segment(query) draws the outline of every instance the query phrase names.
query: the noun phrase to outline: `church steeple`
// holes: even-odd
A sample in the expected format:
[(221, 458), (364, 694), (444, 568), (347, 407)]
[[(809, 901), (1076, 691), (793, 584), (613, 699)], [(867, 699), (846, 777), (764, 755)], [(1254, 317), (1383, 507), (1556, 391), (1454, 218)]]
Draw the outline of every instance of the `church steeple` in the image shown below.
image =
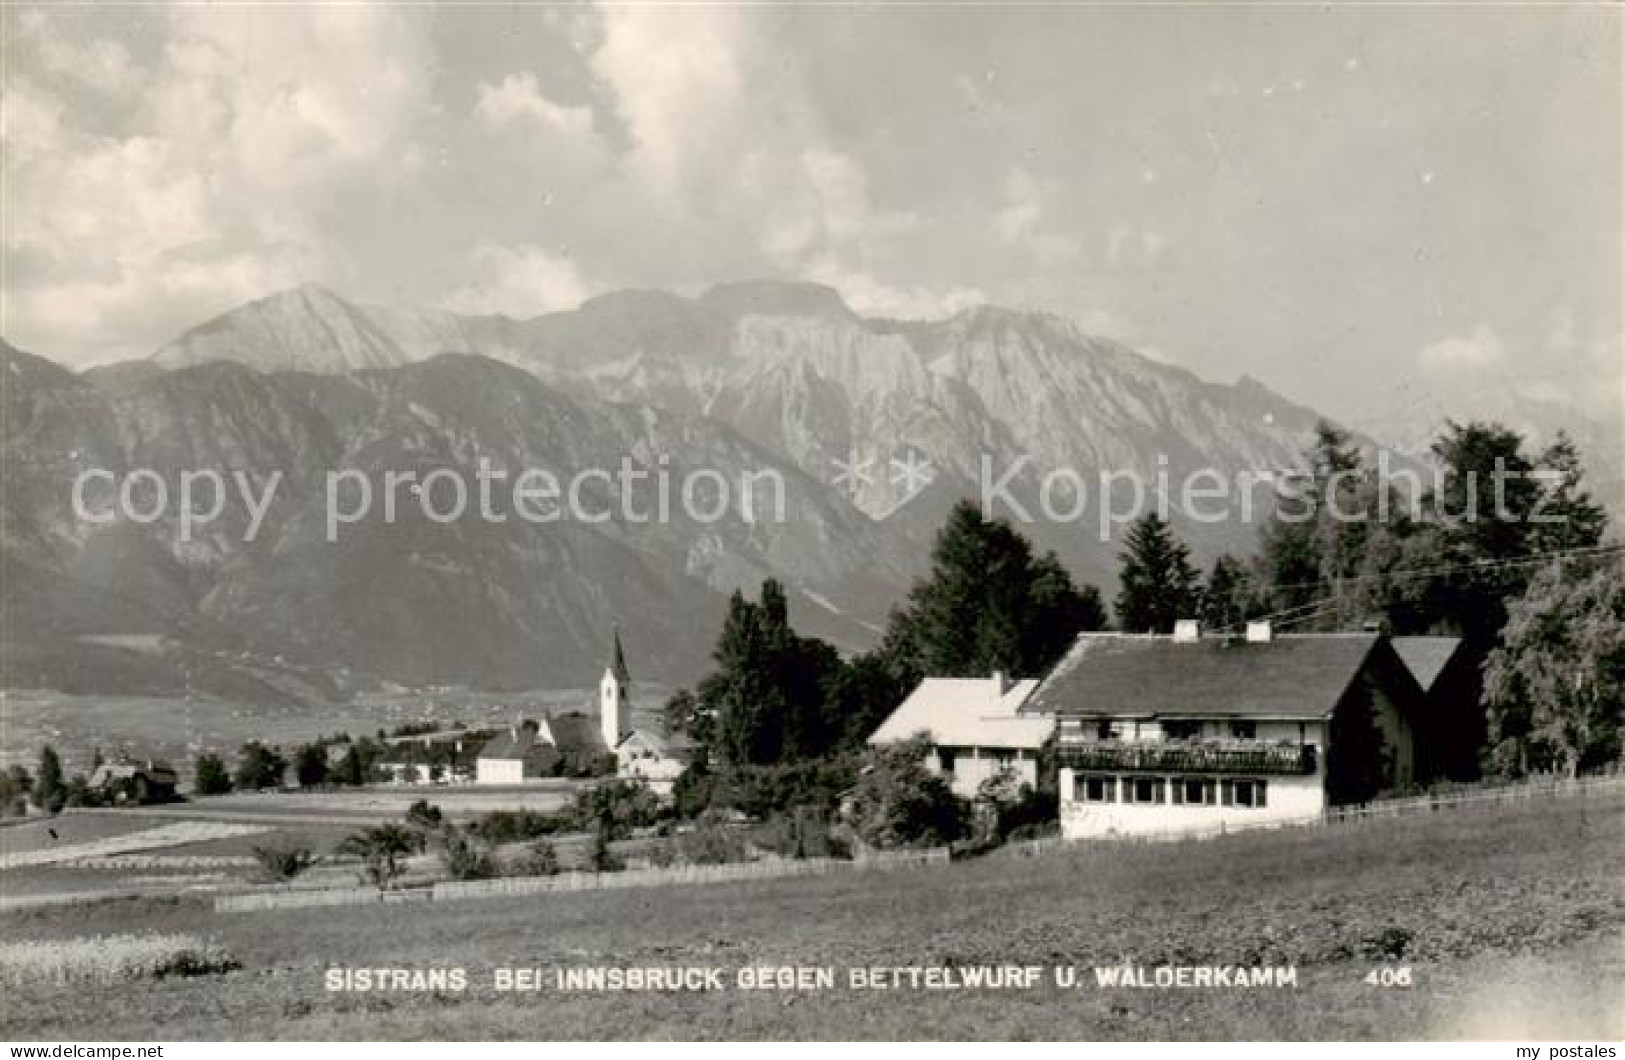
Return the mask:
[(600, 716), (603, 738), (607, 747), (613, 751), (630, 732), (630, 709), (629, 696), (630, 678), (618, 625), (614, 629), (612, 652), (600, 682)]
[(614, 673), (623, 685), (630, 685), (629, 671), (626, 664), (623, 646), (621, 640), (618, 623), (614, 626), (613, 639), (612, 668)]

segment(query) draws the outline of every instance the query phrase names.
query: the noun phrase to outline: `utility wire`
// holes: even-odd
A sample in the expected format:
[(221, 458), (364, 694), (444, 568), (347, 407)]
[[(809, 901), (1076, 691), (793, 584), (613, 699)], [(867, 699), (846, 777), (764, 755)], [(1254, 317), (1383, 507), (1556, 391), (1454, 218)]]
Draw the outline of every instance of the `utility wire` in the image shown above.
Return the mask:
[[(1488, 570), (1580, 558), (1599, 557), (1617, 553), (1625, 558), (1625, 543), (1560, 550), (1552, 550), (1515, 557), (1476, 561), (1466, 564), (1404, 569), (1368, 575), (1355, 575), (1337, 579), (1338, 584), (1353, 583), (1399, 577), (1408, 577)], [(1249, 621), (1270, 621), (1272, 625), (1287, 626), (1310, 620), (1335, 610), (1343, 603), (1340, 596), (1327, 596), (1254, 618)], [(1322, 582), (1275, 585), (1272, 590), (1319, 587)], [(1242, 626), (1235, 624), (1221, 628), (1220, 633), (1239, 631)]]

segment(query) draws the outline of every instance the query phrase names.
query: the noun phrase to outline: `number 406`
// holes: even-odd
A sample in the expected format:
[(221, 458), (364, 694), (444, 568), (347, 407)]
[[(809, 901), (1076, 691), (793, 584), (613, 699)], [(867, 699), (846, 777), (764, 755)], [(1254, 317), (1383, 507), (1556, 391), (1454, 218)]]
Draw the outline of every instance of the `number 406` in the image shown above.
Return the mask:
[(1377, 968), (1370, 971), (1363, 979), (1366, 984), (1374, 986), (1408, 988), (1413, 984), (1412, 970), (1408, 965), (1396, 968), (1390, 967)]

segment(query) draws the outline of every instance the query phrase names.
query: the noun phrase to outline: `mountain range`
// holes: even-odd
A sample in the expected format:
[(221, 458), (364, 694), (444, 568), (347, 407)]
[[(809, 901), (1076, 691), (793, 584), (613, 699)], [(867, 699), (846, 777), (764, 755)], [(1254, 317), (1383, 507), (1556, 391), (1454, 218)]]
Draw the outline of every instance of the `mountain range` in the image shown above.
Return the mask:
[[(594, 678), (611, 625), (620, 624), (640, 677), (675, 685), (702, 672), (728, 593), (776, 576), (788, 586), (795, 623), (850, 649), (868, 644), (926, 564), (932, 535), (950, 505), (991, 477), (1018, 508), (1074, 509), (1073, 483), (1092, 491), (1099, 475), (1267, 474), (1291, 465), (1320, 416), (1250, 379), (1219, 385), (1084, 332), (1061, 316), (983, 306), (928, 323), (862, 318), (827, 286), (753, 280), (718, 286), (693, 299), (651, 290), (608, 293), (570, 311), (523, 320), (361, 305), (309, 284), (243, 305), (188, 330), (145, 359), (76, 372), (2, 344), (4, 487), (0, 513), (7, 684), (125, 691), (191, 688), (251, 698), (319, 699), (367, 679), (498, 688), (578, 685)], [(678, 481), (783, 482), (784, 518), (706, 518), (675, 503), (670, 520), (434, 520), (411, 495), (388, 522), (376, 510), (328, 541), (328, 474), (423, 476), (442, 468), (471, 480), (481, 466), (510, 477), (541, 467), (561, 480), (628, 460)], [(210, 468), (279, 484), (253, 541), (240, 504), (185, 541), (173, 508), (150, 523), (72, 510), (71, 483), (86, 468), (151, 469), (172, 485), (184, 470)], [(1022, 527), (1110, 597), (1118, 541), (1101, 539), (1093, 492), (1081, 516)], [(1174, 514), (1198, 558), (1254, 548), (1257, 528), (1234, 519), (1200, 523)], [(607, 478), (583, 478), (594, 511), (614, 502)]]

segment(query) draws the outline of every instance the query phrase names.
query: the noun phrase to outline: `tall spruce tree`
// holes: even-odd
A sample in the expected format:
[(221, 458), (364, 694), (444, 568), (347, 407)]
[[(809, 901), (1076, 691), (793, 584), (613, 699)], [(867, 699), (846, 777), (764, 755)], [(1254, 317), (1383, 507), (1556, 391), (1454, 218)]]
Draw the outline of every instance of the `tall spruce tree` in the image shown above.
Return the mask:
[(1381, 484), (1376, 483), (1351, 435), (1327, 421), (1316, 424), (1314, 440), (1301, 456), (1302, 471), (1278, 494), (1276, 507), (1262, 531), (1262, 565), (1270, 609), (1277, 612), (1301, 609), (1319, 601), (1333, 602), (1315, 623), (1331, 629), (1363, 616), (1354, 613), (1364, 604), (1354, 598), (1353, 589), (1364, 566)]
[(970, 677), (1001, 671), (1016, 676), (1038, 675), (1060, 657), (1079, 631), (1104, 627), (1105, 617), (1099, 594), (1092, 586), (1079, 587), (1053, 553), (1035, 554), (1030, 542), (1005, 521), (986, 518), (975, 504), (964, 500), (954, 507), (934, 543), (931, 573), (911, 590), (907, 606), (893, 615), (882, 651), (901, 683), (909, 687), (925, 675)]
[(1200, 617), (1204, 626), (1216, 629), (1232, 629), (1240, 625), (1257, 610), (1253, 594), (1251, 576), (1241, 561), (1227, 553), (1216, 559), (1200, 595)]
[(1456, 631), (1480, 651), (1487, 651), (1507, 621), (1507, 601), (1523, 595), (1537, 568), (1523, 560), (1552, 550), (1590, 547), (1598, 544), (1607, 525), (1606, 513), (1581, 489), (1582, 473), (1578, 452), (1565, 435), (1536, 458), (1525, 453), (1523, 435), (1496, 423), (1450, 423), (1432, 448), (1441, 468), (1440, 482), (1427, 498), (1425, 538), (1417, 547), (1440, 573), (1410, 580), (1404, 588), (1407, 606), (1432, 628)]
[(1195, 617), (1198, 603), (1198, 574), (1190, 562), (1188, 548), (1177, 539), (1168, 523), (1154, 512), (1149, 512), (1131, 527), (1126, 537), (1126, 549), (1120, 558), (1120, 589), (1116, 602), (1117, 625), (1125, 632), (1168, 633), (1177, 619)]
[(67, 795), (67, 786), (60, 757), (53, 747), (47, 745), (42, 749), (37, 777), (34, 786), (34, 798), (37, 805), (46, 812), (54, 814), (60, 810), (65, 803)]

